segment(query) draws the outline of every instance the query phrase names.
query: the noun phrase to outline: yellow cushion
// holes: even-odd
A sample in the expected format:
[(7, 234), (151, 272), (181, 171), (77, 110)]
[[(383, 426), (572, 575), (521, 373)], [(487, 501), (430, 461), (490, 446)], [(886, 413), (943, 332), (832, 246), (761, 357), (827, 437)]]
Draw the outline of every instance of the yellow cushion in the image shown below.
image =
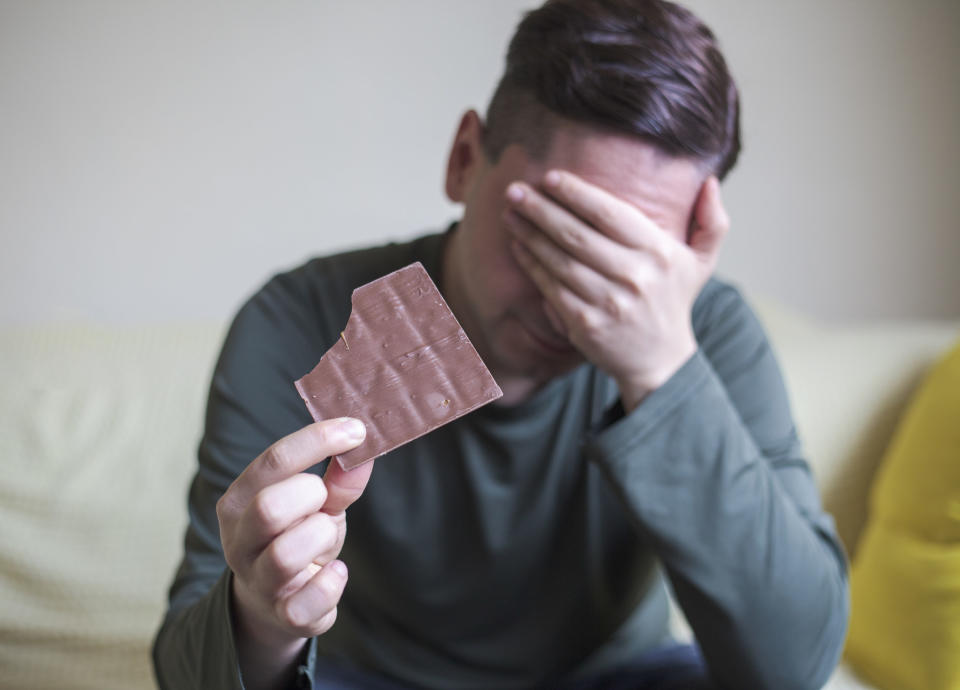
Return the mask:
[(852, 609), (846, 656), (859, 673), (879, 687), (901, 690), (960, 690), (960, 342), (931, 371), (913, 400), (886, 454), (872, 491), (869, 521), (851, 571)]

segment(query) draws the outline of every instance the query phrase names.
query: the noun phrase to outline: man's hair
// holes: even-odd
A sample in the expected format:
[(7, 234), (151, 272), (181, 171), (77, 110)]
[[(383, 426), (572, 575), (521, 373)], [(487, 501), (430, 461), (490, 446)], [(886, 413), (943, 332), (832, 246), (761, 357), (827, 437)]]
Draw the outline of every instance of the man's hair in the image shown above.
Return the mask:
[(544, 156), (551, 132), (550, 114), (606, 131), (639, 137), (668, 155), (694, 159), (722, 179), (735, 163), (740, 149), (739, 95), (713, 33), (691, 12), (666, 0), (548, 0), (542, 7), (526, 14), (509, 44), (505, 70), (489, 105), (483, 146), (486, 154), (493, 162), (510, 143), (521, 142), (535, 156)]

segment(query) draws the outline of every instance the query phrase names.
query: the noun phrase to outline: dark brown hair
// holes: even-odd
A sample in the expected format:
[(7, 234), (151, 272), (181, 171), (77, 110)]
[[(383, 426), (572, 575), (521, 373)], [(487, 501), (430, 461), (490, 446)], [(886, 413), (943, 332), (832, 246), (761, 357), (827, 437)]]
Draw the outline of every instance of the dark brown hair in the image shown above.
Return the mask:
[(524, 15), (507, 49), (506, 68), (488, 108), (484, 146), (487, 157), (495, 161), (508, 144), (522, 141), (534, 155), (544, 152), (550, 132), (547, 112), (607, 131), (641, 137), (668, 155), (695, 159), (722, 179), (735, 163), (740, 149), (739, 95), (713, 33), (691, 12), (666, 0), (549, 0), (541, 7)]

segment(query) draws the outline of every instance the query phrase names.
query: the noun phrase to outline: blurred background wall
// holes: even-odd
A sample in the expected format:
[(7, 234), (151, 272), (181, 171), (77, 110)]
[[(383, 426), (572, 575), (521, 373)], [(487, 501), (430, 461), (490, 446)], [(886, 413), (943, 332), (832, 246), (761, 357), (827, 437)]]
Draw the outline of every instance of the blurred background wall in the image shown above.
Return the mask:
[[(0, 325), (70, 319), (121, 322), (226, 318), (265, 278), (312, 255), (440, 228), (458, 213), (442, 196), (442, 175), (448, 144), (464, 107), (484, 108), (500, 70), (507, 39), (528, 0), (439, 0), (130, 2), (125, 0), (0, 0)], [(960, 136), (960, 2), (951, 0), (690, 0), (720, 37), (743, 94), (745, 150), (723, 190), (734, 225), (719, 268), (752, 295), (773, 298), (809, 314), (829, 319), (960, 317)]]

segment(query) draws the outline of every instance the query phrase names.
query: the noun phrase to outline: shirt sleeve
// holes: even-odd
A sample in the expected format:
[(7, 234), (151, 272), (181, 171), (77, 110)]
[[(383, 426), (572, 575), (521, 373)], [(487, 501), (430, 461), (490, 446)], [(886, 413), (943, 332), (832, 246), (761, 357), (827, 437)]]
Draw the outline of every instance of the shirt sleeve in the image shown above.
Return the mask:
[(728, 688), (820, 688), (836, 665), (843, 646), (849, 607), (845, 556), (830, 516), (824, 512), (797, 434), (778, 364), (758, 320), (734, 288), (713, 285), (712, 295), (698, 305), (693, 314), (700, 350), (665, 384), (635, 409), (612, 423), (588, 442), (588, 453), (608, 477), (642, 534), (657, 550), (716, 682)]
[[(293, 286), (275, 278), (240, 310), (227, 335), (213, 375), (207, 405), (204, 434), (198, 450), (198, 468), (191, 485), (188, 500), (189, 519), (184, 541), (184, 553), (169, 593), (169, 607), (153, 646), (154, 670), (160, 689), (243, 688), (231, 620), (231, 575), (223, 555), (215, 504), (244, 467), (275, 441), (312, 421), (293, 385), (322, 354), (323, 339), (318, 333), (309, 333), (310, 316), (290, 292)], [(312, 645), (304, 656), (308, 663), (314, 656)], [(300, 679), (310, 676), (309, 669), (301, 668)]]

